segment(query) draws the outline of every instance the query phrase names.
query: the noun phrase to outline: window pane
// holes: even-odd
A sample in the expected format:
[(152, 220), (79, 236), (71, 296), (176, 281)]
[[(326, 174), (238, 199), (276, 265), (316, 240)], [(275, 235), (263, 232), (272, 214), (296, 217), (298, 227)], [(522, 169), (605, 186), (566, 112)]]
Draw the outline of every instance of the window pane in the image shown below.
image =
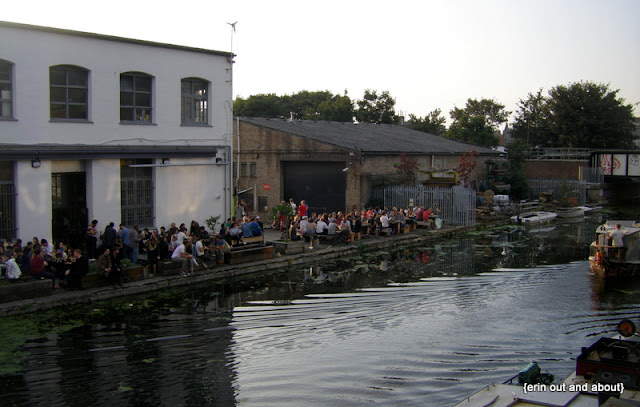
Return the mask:
[(145, 91), (150, 92), (151, 90), (151, 79), (152, 78), (148, 77), (137, 76), (136, 78), (135, 76), (135, 87), (136, 91)]
[(134, 120), (133, 115), (133, 109), (131, 108), (121, 108), (120, 111), (120, 120), (123, 121), (130, 121)]
[(133, 106), (133, 93), (131, 92), (121, 92), (120, 95), (120, 102), (121, 106)]
[(256, 177), (257, 175), (257, 166), (255, 162), (251, 162), (253, 163), (250, 163), (250, 176), (252, 177)]
[(12, 111), (11, 106), (12, 106), (10, 101), (2, 101), (4, 102), (0, 102), (0, 117), (7, 118), (13, 117), (12, 116)]
[(86, 89), (69, 88), (68, 92), (69, 100), (67, 100), (71, 103), (85, 103), (86, 101)]
[(5, 61), (0, 61), (0, 81), (11, 81), (11, 64)]
[(121, 91), (132, 91), (133, 89), (133, 77), (125, 75), (121, 75), (120, 80), (120, 87)]
[(52, 103), (50, 109), (50, 117), (53, 119), (66, 119), (66, 105), (64, 104), (56, 104)]
[(69, 118), (72, 119), (87, 119), (87, 112), (86, 105), (69, 105)]
[(54, 86), (50, 87), (50, 94), (51, 102), (55, 102), (66, 103), (66, 88), (62, 87), (52, 87)]
[(151, 95), (147, 93), (136, 93), (135, 96), (135, 105), (138, 106), (146, 106), (150, 107), (151, 105)]
[(80, 86), (85, 87), (87, 84), (87, 75), (86, 71), (79, 69), (68, 69), (68, 85), (75, 86)]
[(53, 85), (59, 85), (66, 86), (66, 72), (64, 69), (56, 68), (50, 68), (50, 84)]
[(150, 109), (144, 109), (136, 108), (135, 111), (135, 116), (134, 120), (149, 121), (151, 121), (151, 113)]

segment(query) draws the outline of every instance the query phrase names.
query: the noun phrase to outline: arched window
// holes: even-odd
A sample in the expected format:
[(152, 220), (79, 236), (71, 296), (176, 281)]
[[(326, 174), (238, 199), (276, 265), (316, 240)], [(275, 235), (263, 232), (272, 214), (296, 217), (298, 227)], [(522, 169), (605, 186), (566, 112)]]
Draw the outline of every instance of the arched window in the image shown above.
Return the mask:
[(186, 78), (181, 80), (181, 118), (182, 124), (189, 125), (199, 125), (208, 124), (208, 108), (209, 82), (198, 78)]
[(50, 118), (53, 120), (88, 120), (88, 71), (83, 68), (67, 65), (50, 66)]
[(138, 72), (128, 72), (120, 74), (120, 122), (131, 122), (152, 123), (153, 118), (152, 111), (152, 76)]

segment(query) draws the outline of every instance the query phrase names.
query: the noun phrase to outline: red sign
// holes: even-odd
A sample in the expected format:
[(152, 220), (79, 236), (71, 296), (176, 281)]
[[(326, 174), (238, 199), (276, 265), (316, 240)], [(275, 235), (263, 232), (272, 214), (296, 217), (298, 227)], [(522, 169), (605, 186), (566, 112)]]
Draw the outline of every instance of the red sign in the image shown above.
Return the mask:
[(263, 184), (263, 189), (268, 191), (269, 189), (270, 191), (270, 184)]

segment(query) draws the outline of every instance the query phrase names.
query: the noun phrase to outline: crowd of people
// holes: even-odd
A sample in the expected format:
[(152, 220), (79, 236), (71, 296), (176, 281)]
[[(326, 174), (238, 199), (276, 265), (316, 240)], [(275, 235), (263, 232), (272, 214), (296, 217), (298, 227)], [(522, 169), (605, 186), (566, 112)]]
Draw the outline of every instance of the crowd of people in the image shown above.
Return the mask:
[(86, 250), (67, 247), (64, 242), (58, 242), (56, 246), (45, 239), (34, 238), (25, 244), (21, 239), (0, 241), (0, 264), (3, 270), (2, 276), (9, 280), (17, 280), (22, 278), (51, 279), (53, 287), (82, 288), (82, 279), (89, 271), (89, 260), (96, 261), (100, 272), (114, 286), (121, 286), (127, 278), (123, 271), (128, 264), (141, 264), (148, 267), (150, 273), (156, 274), (158, 261), (172, 261), (181, 265), (181, 274), (185, 276), (193, 271), (197, 265), (208, 269), (213, 262), (222, 263), (224, 259), (224, 254), (229, 252), (234, 238), (241, 243), (243, 237), (254, 236), (262, 232), (262, 225), (250, 223), (238, 222), (231, 227), (222, 226), (221, 234), (212, 239), (205, 227), (193, 220), (188, 228), (184, 223), (179, 226), (172, 222), (168, 229), (163, 226), (157, 229), (139, 228), (136, 224), (130, 229), (121, 223), (117, 229), (112, 221), (103, 230), (99, 230), (97, 220), (93, 220), (86, 230)]
[[(90, 260), (95, 259), (100, 273), (115, 286), (121, 287), (127, 276), (122, 272), (126, 265), (139, 263), (148, 267), (151, 274), (156, 274), (158, 261), (169, 260), (180, 265), (182, 275), (186, 277), (196, 267), (201, 266), (206, 269), (216, 263), (221, 264), (233, 246), (243, 245), (250, 239), (263, 234), (264, 225), (259, 216), (250, 216), (246, 204), (237, 206), (236, 219), (227, 219), (213, 239), (205, 227), (192, 220), (190, 225), (172, 223), (168, 229), (163, 226), (157, 229), (139, 228), (136, 224), (130, 229), (121, 223), (117, 228), (112, 221), (100, 232), (97, 220), (93, 220), (86, 230), (86, 253), (79, 248), (72, 249), (60, 241), (55, 245), (45, 239), (34, 238), (25, 244), (21, 240), (0, 242), (0, 263), (3, 267), (3, 277), (13, 281), (22, 278), (51, 279), (53, 287), (82, 288), (82, 277), (88, 273)], [(407, 223), (413, 221), (428, 221), (439, 216), (440, 208), (370, 208), (362, 211), (322, 213), (310, 212), (309, 207), (303, 199), (298, 205), (290, 198), (292, 217), (277, 213), (271, 227), (282, 232), (284, 238), (292, 240), (306, 239), (320, 235), (332, 236), (340, 242), (348, 242), (356, 233), (365, 238), (387, 228), (393, 234), (400, 233)]]
[[(395, 207), (389, 208), (369, 208), (361, 211), (355, 210), (348, 213), (336, 212), (319, 214), (315, 212), (309, 213), (309, 207), (303, 199), (298, 206), (292, 198), (288, 201), (292, 208), (293, 216), (288, 217), (281, 212), (277, 212), (271, 227), (283, 231), (283, 237), (292, 240), (308, 238), (319, 235), (334, 236), (340, 242), (348, 242), (353, 235), (358, 234), (363, 237), (367, 237), (377, 234), (382, 230), (388, 228), (391, 234), (398, 234), (411, 221), (426, 221), (431, 222), (441, 214), (438, 206), (434, 209), (422, 206), (399, 208)], [(281, 205), (286, 204), (282, 200)]]

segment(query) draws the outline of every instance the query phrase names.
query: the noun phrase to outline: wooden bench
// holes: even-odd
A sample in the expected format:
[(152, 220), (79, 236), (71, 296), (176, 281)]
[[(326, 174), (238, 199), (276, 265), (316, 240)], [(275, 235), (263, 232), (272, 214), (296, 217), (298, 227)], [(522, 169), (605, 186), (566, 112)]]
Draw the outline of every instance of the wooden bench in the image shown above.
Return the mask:
[(232, 247), (230, 252), (225, 254), (225, 258), (224, 260), (225, 264), (238, 264), (251, 262), (270, 259), (273, 259), (275, 254), (275, 246), (253, 245), (248, 246), (244, 246)]
[(348, 236), (347, 237), (347, 241), (353, 242), (354, 241), (359, 240), (357, 241), (361, 240), (362, 236), (362, 232), (350, 232)]
[[(261, 236), (255, 236), (246, 238), (244, 237), (243, 236), (242, 241), (246, 244), (254, 244), (252, 243), (264, 244), (264, 235), (259, 235)], [(238, 244), (238, 240), (232, 240), (232, 244), (236, 245)]]
[(384, 228), (384, 227), (380, 229), (380, 235), (383, 236), (390, 236), (392, 234), (392, 230), (391, 227)]
[(331, 244), (336, 244), (337, 242), (337, 235), (333, 235), (319, 234), (320, 235), (315, 235), (318, 237), (319, 241), (324, 243)]
[(427, 220), (429, 221), (416, 221), (417, 227), (422, 228), (424, 228), (433, 229), (434, 225), (434, 222), (431, 220)]

